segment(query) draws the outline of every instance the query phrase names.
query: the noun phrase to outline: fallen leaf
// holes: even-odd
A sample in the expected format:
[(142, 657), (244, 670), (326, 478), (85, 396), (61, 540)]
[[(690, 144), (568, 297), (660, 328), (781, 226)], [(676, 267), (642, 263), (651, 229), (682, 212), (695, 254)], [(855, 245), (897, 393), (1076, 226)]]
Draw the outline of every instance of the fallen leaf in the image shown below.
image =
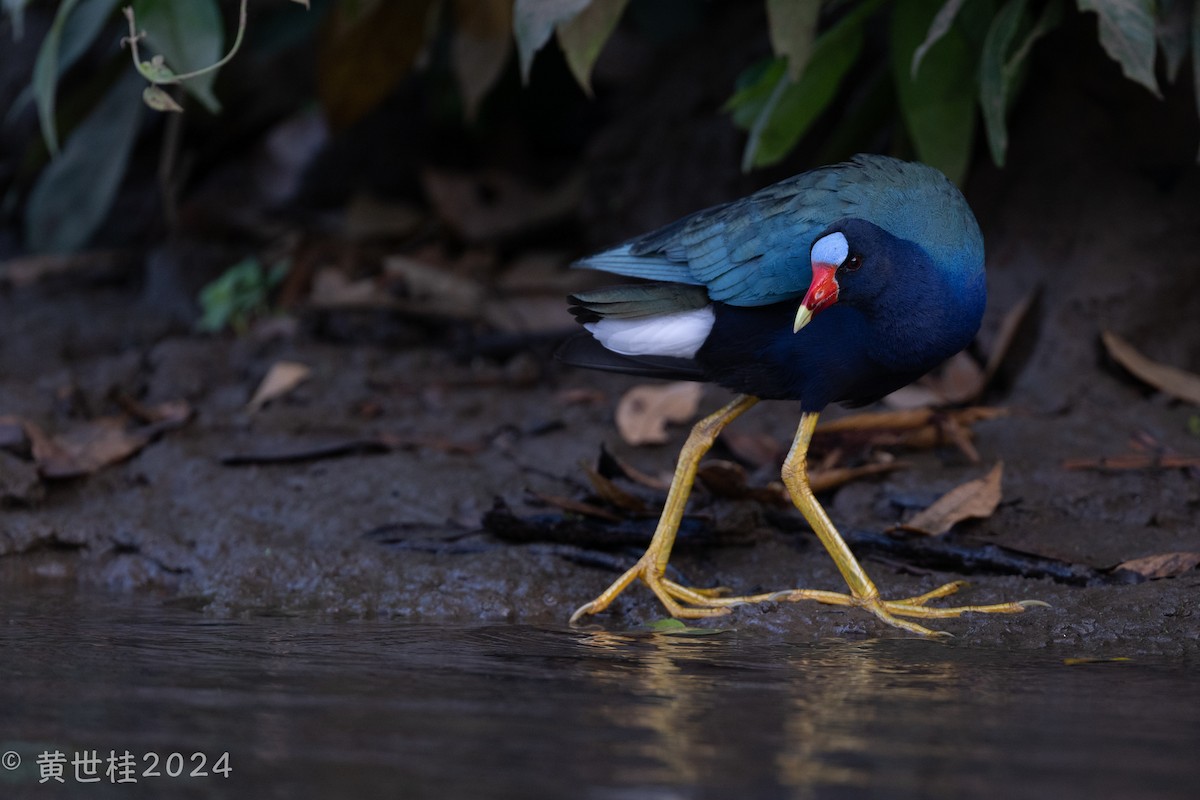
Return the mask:
[(622, 439), (630, 445), (661, 444), (668, 440), (666, 424), (687, 422), (695, 416), (704, 390), (702, 384), (688, 381), (656, 385), (641, 385), (633, 387), (622, 396), (616, 411), (616, 424)]
[(1116, 570), (1127, 570), (1139, 574), (1148, 579), (1158, 579), (1176, 576), (1194, 569), (1200, 565), (1200, 552), (1180, 551), (1159, 554), (1128, 560), (1117, 565)]
[(732, 452), (740, 460), (756, 468), (780, 465), (786, 453), (786, 446), (775, 437), (765, 433), (757, 434), (727, 430), (721, 432), (720, 439)]
[(570, 406), (580, 405), (585, 406), (598, 406), (607, 402), (608, 396), (604, 391), (593, 388), (584, 388), (576, 387), (560, 390), (554, 397), (556, 403), (561, 405)]
[(928, 424), (936, 413), (930, 408), (911, 409), (877, 412), (865, 412), (823, 422), (817, 428), (816, 435), (851, 432), (912, 429)]
[(621, 522), (623, 517), (608, 510), (592, 504), (557, 495), (547, 495), (535, 492), (530, 492), (530, 497), (536, 501), (564, 511), (605, 520), (611, 522)]
[(1090, 459), (1084, 458), (1063, 460), (1062, 464), (1063, 468), (1072, 470), (1083, 469), (1090, 469), (1116, 471), (1156, 469), (1193, 469), (1200, 468), (1200, 457), (1193, 457), (1169, 454), (1155, 454), (1134, 453)]
[(411, 303), (418, 304), (424, 314), (457, 318), (473, 318), (478, 314), (486, 294), (484, 287), (477, 281), (454, 273), (446, 269), (403, 256), (390, 256), (383, 261), (384, 272), (390, 295)]
[(969, 401), (983, 392), (986, 379), (985, 371), (966, 351), (961, 351), (945, 362), (937, 372), (923, 379), (922, 384), (930, 387), (940, 400), (939, 405), (953, 405)]
[(558, 185), (546, 190), (528, 185), (509, 174), (497, 172), (475, 175), (427, 170), (422, 175), (424, 188), (439, 217), (468, 242), (496, 241), (544, 227), (569, 215), (578, 205), (583, 189), (582, 173), (576, 172)]
[(354, 242), (385, 239), (399, 239), (413, 234), (425, 220), (425, 215), (413, 205), (404, 203), (389, 203), (364, 194), (357, 194), (345, 208), (344, 225), (347, 238)]
[(290, 392), (311, 376), (311, 368), (301, 363), (286, 361), (279, 361), (272, 365), (258, 387), (246, 408), (247, 412), (253, 414), (260, 410), (265, 404)]
[(124, 411), (141, 423), (160, 426), (164, 428), (177, 427), (188, 421), (195, 411), (185, 399), (167, 401), (151, 406), (146, 405), (123, 393), (117, 395), (115, 399)]
[(1006, 416), (1007, 409), (973, 406), (961, 409), (937, 410), (926, 407), (856, 414), (822, 424), (818, 427), (817, 436), (824, 438), (833, 436), (844, 442), (877, 447), (901, 447), (913, 449), (924, 449), (951, 444), (957, 446), (972, 463), (978, 463), (979, 457), (971, 441), (972, 434), (971, 427), (974, 423)]
[(646, 473), (614, 455), (605, 447), (601, 445), (600, 455), (597, 462), (597, 471), (608, 478), (623, 477), (654, 491), (665, 492), (669, 489), (670, 477), (661, 479)]
[(1005, 315), (1000, 324), (985, 366), (983, 384), (980, 388), (980, 393), (991, 381), (999, 370), (1026, 318), (1038, 298), (1039, 291), (1035, 289), (1017, 302)]
[(826, 492), (860, 479), (888, 473), (896, 470), (908, 468), (909, 464), (901, 461), (888, 461), (886, 462), (874, 462), (854, 467), (837, 467), (810, 471), (809, 477), (810, 487), (814, 493)]
[(312, 308), (376, 307), (389, 305), (390, 301), (382, 291), (377, 281), (370, 278), (351, 280), (340, 269), (326, 268), (318, 271), (314, 277), (309, 303)]
[(1145, 357), (1126, 341), (1111, 331), (1104, 331), (1102, 335), (1102, 340), (1109, 355), (1130, 373), (1159, 391), (1181, 400), (1200, 405), (1200, 376), (1173, 366), (1154, 361)]
[(1003, 462), (998, 462), (986, 477), (967, 482), (949, 491), (930, 506), (899, 527), (900, 529), (933, 536), (943, 535), (956, 524), (964, 520), (989, 517), (1000, 503)]
[(584, 465), (584, 470), (593, 488), (600, 497), (617, 508), (630, 513), (639, 515), (649, 513), (650, 509), (642, 499), (618, 486), (614, 481), (600, 473), (597, 469)]
[(150, 441), (152, 435), (144, 430), (129, 428), (127, 419), (123, 417), (103, 417), (54, 436), (47, 435), (38, 425), (25, 421), (25, 430), (31, 442), (32, 454), (41, 475), (48, 479), (62, 479), (78, 477), (89, 474), (109, 465), (125, 460), (139, 451)]
[(48, 253), (18, 257), (0, 261), (0, 285), (6, 284), (19, 288), (54, 279), (65, 279), (80, 283), (133, 272), (135, 259), (131, 251), (103, 251), (89, 250), (82, 253)]
[(780, 484), (773, 487), (754, 487), (749, 485), (747, 473), (742, 466), (733, 462), (715, 459), (706, 461), (700, 465), (697, 471), (697, 477), (709, 491), (718, 496), (738, 500), (753, 500), (771, 505), (784, 506), (790, 503), (787, 495)]

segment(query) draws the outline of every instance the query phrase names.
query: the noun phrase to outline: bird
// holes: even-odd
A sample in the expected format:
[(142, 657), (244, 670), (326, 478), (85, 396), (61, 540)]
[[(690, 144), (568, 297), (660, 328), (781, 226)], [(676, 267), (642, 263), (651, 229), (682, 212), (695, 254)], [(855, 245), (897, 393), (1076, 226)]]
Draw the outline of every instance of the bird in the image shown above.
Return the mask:
[[(955, 580), (920, 596), (886, 601), (811, 491), (806, 458), (820, 414), (829, 404), (866, 405), (913, 381), (970, 344), (980, 326), (986, 301), (984, 241), (977, 220), (959, 189), (935, 167), (882, 155), (859, 154), (845, 162), (816, 168), (764, 188), (743, 198), (693, 213), (663, 227), (578, 261), (573, 266), (641, 280), (577, 293), (568, 298), (571, 313), (586, 330), (564, 343), (559, 356), (567, 364), (650, 377), (712, 382), (734, 392), (733, 400), (695, 424), (682, 448), (655, 533), (643, 556), (600, 595), (573, 612), (570, 623), (603, 611), (637, 579), (646, 584), (672, 616), (685, 619), (721, 616), (738, 605), (805, 600), (864, 609), (889, 625), (921, 636), (950, 635), (913, 621), (955, 617), (968, 612), (1019, 613), (1042, 602), (1033, 600), (952, 607), (929, 605), (966, 585)], [(666, 568), (699, 463), (723, 429), (762, 399), (799, 401), (800, 422), (780, 474), (791, 499), (835, 562), (849, 590), (795, 589), (731, 597), (725, 588), (695, 589), (667, 577)]]

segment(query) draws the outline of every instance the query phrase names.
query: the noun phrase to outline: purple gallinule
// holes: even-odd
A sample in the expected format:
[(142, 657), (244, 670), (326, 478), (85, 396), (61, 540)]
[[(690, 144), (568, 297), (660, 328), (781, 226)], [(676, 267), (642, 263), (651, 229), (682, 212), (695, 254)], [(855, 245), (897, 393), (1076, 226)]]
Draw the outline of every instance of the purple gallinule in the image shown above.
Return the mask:
[[(740, 604), (807, 599), (867, 609), (889, 624), (922, 635), (940, 633), (903, 618), (948, 618), (968, 612), (1019, 613), (1039, 601), (939, 608), (928, 603), (956, 592), (964, 583), (955, 581), (920, 596), (885, 601), (813, 494), (807, 476), (807, 452), (820, 413), (829, 403), (869, 404), (917, 378), (969, 344), (979, 328), (986, 300), (983, 238), (973, 214), (957, 187), (932, 167), (876, 155), (860, 155), (848, 162), (816, 169), (765, 188), (745, 198), (696, 213), (619, 246), (581, 260), (576, 265), (649, 281), (572, 295), (572, 313), (591, 332), (567, 343), (562, 359), (581, 366), (657, 377), (711, 381), (739, 394), (726, 406), (696, 424), (682, 449), (660, 521), (645, 555), (598, 597), (575, 611), (570, 621), (602, 611), (637, 578), (646, 583), (675, 618), (719, 616)], [(693, 589), (665, 577), (665, 569), (699, 462), (723, 428), (762, 398), (799, 400), (799, 428), (781, 472), (792, 500), (831, 555), (849, 587), (849, 593), (801, 589), (730, 598), (723, 589)]]

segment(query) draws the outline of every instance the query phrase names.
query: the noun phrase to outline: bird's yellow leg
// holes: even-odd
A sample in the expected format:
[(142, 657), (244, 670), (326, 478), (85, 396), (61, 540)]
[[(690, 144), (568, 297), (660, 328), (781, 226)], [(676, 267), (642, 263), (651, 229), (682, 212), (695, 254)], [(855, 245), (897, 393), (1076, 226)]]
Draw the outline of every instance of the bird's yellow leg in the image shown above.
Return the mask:
[(954, 617), (969, 612), (996, 613), (1019, 613), (1032, 606), (1045, 604), (1038, 601), (1022, 601), (990, 605), (931, 608), (926, 603), (954, 593), (966, 583), (961, 581), (951, 582), (925, 594), (897, 601), (883, 600), (874, 584), (863, 569), (812, 492), (808, 479), (807, 454), (818, 418), (818, 412), (804, 412), (794, 442), (783, 466), (782, 477), (792, 499), (829, 553), (849, 586), (850, 594), (844, 594), (811, 590), (792, 590), (751, 598), (725, 598), (726, 601), (758, 601), (765, 600), (786, 601), (810, 599), (823, 603), (863, 607), (890, 625), (921, 635), (948, 635), (899, 618), (901, 617), (934, 618)]
[[(696, 423), (682, 448), (664, 507), (650, 545), (636, 564), (627, 571), (595, 599), (577, 609), (569, 619), (572, 624), (585, 615), (601, 612), (636, 579), (640, 579), (649, 586), (673, 617), (695, 617), (714, 616), (729, 613), (725, 603), (712, 605), (723, 591), (719, 589), (690, 589), (663, 577), (700, 461), (712, 446), (722, 429), (756, 403), (758, 398), (742, 394), (716, 412)], [(693, 608), (682, 606), (679, 601), (709, 607)]]

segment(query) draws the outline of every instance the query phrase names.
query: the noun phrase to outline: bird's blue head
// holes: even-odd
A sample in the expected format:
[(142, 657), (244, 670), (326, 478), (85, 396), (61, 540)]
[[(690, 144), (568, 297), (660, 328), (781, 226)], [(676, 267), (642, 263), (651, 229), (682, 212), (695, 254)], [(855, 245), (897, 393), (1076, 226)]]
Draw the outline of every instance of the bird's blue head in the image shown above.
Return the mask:
[[(855, 308), (872, 322), (883, 339), (912, 336), (920, 327), (934, 340), (945, 344), (943, 358), (965, 346), (978, 330), (987, 296), (982, 267), (982, 251), (960, 253), (956, 262), (939, 264), (924, 246), (895, 235), (870, 221), (851, 218), (835, 221), (817, 236), (810, 251), (812, 281), (796, 314), (793, 330), (799, 332), (820, 312), (836, 304)], [(898, 341), (883, 343), (886, 350)]]

